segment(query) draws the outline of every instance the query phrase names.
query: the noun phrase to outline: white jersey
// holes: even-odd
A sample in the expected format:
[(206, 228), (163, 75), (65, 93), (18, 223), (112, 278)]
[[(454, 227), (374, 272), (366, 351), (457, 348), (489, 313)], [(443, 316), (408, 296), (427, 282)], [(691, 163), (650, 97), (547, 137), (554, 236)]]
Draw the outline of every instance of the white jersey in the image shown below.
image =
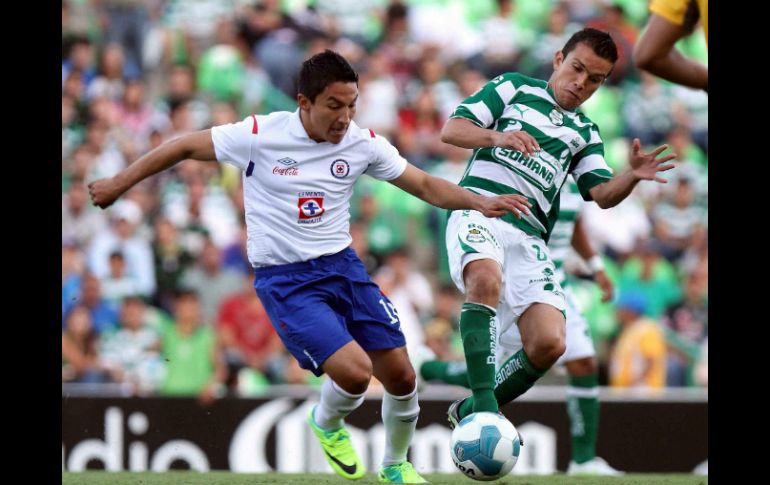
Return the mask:
[(341, 143), (317, 142), (309, 137), (301, 122), (298, 108), (296, 112), (277, 112), (266, 115), (252, 115), (240, 122), (214, 127), (211, 131), (217, 160), (231, 164), (242, 171), (248, 242), (248, 258), (253, 267), (271, 266), (304, 261), (339, 252), (349, 246), (352, 240), (349, 231), (349, 203), (354, 183), (364, 173), (381, 180), (393, 180), (404, 172), (408, 163), (387, 140), (370, 130), (359, 128), (352, 120)]

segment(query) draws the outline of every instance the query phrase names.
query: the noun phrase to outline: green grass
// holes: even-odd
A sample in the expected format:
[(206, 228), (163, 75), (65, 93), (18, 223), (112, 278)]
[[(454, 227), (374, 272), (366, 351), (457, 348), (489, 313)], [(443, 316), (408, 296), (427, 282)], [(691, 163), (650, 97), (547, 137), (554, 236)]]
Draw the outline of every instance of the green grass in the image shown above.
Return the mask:
[[(100, 472), (93, 471), (80, 473), (63, 472), (63, 485), (240, 485), (285, 484), (321, 485), (372, 484), (377, 483), (376, 475), (370, 474), (359, 480), (351, 482), (332, 474), (239, 474), (227, 472), (172, 472), (158, 473)], [(620, 477), (573, 477), (560, 474), (551, 476), (540, 476), (512, 475), (504, 479), (489, 483), (498, 485), (706, 485), (709, 478), (684, 474), (633, 474)], [(459, 474), (429, 474), (424, 477), (433, 484), (464, 485), (483, 482), (475, 482)]]

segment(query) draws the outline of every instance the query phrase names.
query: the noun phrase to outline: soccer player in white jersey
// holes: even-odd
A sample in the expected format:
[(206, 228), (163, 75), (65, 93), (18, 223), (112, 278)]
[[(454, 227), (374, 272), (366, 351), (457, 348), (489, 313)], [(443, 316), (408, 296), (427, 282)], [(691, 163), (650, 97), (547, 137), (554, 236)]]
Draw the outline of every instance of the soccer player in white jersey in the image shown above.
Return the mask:
[[(599, 416), (598, 365), (588, 323), (575, 305), (563, 266), (572, 247), (584, 261), (591, 275), (602, 291), (602, 301), (612, 300), (614, 287), (604, 270), (602, 259), (591, 246), (580, 219), (581, 208), (586, 204), (581, 197), (576, 183), (570, 176), (560, 194), (559, 214), (547, 246), (555, 267), (554, 277), (564, 290), (566, 307), (566, 350), (554, 365), (564, 365), (570, 378), (567, 390), (567, 411), (570, 421), (571, 447), (572, 457), (567, 470), (567, 474), (617, 475), (623, 473), (614, 469), (603, 459), (596, 455)], [(432, 360), (427, 360), (421, 363), (415, 362), (418, 379), (441, 382), (469, 387), (466, 363)], [(506, 333), (499, 335), (497, 363), (502, 364), (523, 347), (518, 327), (512, 324)], [(496, 318), (506, 318), (504, 311), (500, 308)], [(422, 356), (427, 355), (425, 350), (421, 348)]]
[(451, 209), (472, 209), (493, 219), (510, 213), (521, 215), (529, 209), (527, 199), (518, 195), (484, 196), (429, 175), (408, 163), (388, 141), (367, 129), (360, 128), (352, 121), (358, 97), (357, 74), (343, 57), (329, 50), (309, 58), (301, 67), (298, 82), (298, 111), (249, 116), (243, 121), (185, 135), (158, 146), (113, 177), (88, 184), (93, 203), (103, 209), (140, 181), (185, 159), (226, 162), (242, 170), (249, 259), (255, 270), (255, 288), (280, 338), (302, 367), (320, 375), (326, 372), (330, 378), (323, 385), (319, 402), (307, 418), (333, 469), (344, 478), (357, 479), (365, 474), (364, 466), (352, 446), (342, 419), (361, 405), (372, 374), (383, 383), (382, 417), (385, 428), (385, 456), (377, 478), (384, 483), (421, 483), (425, 482), (406, 459), (419, 411), (414, 372), (408, 358), (398, 316), (393, 305), (368, 276), (363, 265), (349, 245), (349, 201), (355, 181), (364, 173), (389, 182), (435, 206)]
[[(602, 84), (611, 72), (617, 57), (617, 47), (607, 33), (587, 28), (574, 34), (554, 57), (554, 72), (547, 82), (515, 73), (506, 73), (493, 79), (459, 105), (442, 130), (442, 141), (474, 150), (460, 185), (483, 195), (515, 194), (527, 196), (533, 207), (520, 218), (510, 217), (491, 219), (473, 210), (453, 211), (448, 220), (446, 238), (452, 279), (466, 297), (459, 322), (472, 396), (451, 404), (448, 414), (452, 424), (473, 412), (494, 412), (526, 391), (550, 368), (565, 351), (565, 300), (562, 288), (554, 278), (555, 268), (546, 245), (559, 212), (559, 192), (568, 174), (572, 174), (584, 200), (595, 200), (601, 208), (613, 207), (626, 198), (641, 180), (664, 181), (659, 172), (673, 168), (668, 162), (674, 155), (659, 156), (668, 146), (661, 146), (649, 154), (641, 153), (639, 139), (633, 140), (628, 171), (613, 177), (604, 158), (604, 150), (598, 127), (577, 110)], [(505, 334), (517, 324), (524, 347), (496, 368), (498, 334)], [(495, 325), (495, 316), (499, 310), (499, 325)]]

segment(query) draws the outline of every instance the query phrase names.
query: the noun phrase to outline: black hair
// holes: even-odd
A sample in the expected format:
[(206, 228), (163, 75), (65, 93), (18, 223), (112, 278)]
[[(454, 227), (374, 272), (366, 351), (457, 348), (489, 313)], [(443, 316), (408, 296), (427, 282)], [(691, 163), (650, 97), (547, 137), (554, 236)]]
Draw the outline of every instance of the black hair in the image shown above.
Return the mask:
[(604, 59), (608, 60), (614, 64), (618, 58), (617, 46), (608, 33), (592, 28), (585, 28), (572, 35), (562, 49), (562, 52), (565, 58), (575, 48), (577, 44), (582, 42), (591, 47), (596, 55)]
[(318, 95), (328, 86), (335, 82), (352, 83), (358, 83), (358, 75), (346, 59), (336, 52), (327, 49), (323, 52), (315, 55), (304, 62), (301, 67), (298, 79), (298, 92), (306, 97), (313, 103)]

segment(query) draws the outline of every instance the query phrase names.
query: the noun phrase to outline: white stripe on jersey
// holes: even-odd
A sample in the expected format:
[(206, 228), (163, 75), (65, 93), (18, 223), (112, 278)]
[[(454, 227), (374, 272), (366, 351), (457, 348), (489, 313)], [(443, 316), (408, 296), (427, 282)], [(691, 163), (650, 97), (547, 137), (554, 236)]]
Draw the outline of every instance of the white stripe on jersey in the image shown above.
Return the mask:
[(491, 112), (487, 106), (483, 101), (476, 102), (478, 103), (464, 104), (460, 105), (465, 107), (481, 122), (484, 127), (488, 127), (493, 121), (493, 116)]
[[(534, 198), (539, 206), (546, 214), (550, 212), (552, 205), (541, 190), (535, 188), (528, 182), (515, 172), (509, 169), (503, 168), (498, 164), (484, 160), (476, 159), (473, 163), (469, 175), (486, 179), (506, 185), (515, 189), (525, 195)], [(554, 184), (561, 183), (561, 180), (556, 180)], [(536, 227), (543, 227), (539, 223)]]
[[(522, 120), (536, 128), (550, 138), (561, 140), (569, 148), (572, 155), (573, 156), (586, 146), (586, 142), (578, 132), (571, 128), (566, 126), (556, 126), (552, 124), (548, 118), (537, 110), (526, 105), (526, 104), (515, 103), (506, 107), (501, 117)], [(570, 142), (574, 140), (578, 140), (578, 146), (576, 147)]]
[(516, 88), (510, 80), (509, 80), (495, 87), (495, 90), (498, 94), (504, 105), (507, 105), (517, 92)]

